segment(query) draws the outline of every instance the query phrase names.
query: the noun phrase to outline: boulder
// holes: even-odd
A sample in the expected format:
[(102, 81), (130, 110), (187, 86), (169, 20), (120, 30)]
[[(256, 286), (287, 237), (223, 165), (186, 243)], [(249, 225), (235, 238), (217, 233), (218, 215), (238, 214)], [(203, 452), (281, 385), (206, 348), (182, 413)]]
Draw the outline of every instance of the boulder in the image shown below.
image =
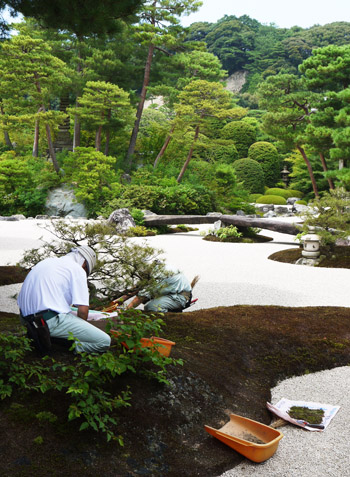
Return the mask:
[(270, 210), (264, 214), (264, 218), (272, 218), (277, 216), (277, 214), (272, 210)]
[(87, 218), (87, 211), (84, 205), (77, 202), (73, 188), (67, 185), (63, 185), (54, 189), (49, 192), (45, 205), (46, 211), (49, 216), (56, 216), (63, 217), (70, 216), (76, 218)]
[(290, 207), (281, 205), (275, 205), (275, 206), (274, 210), (276, 214), (281, 215), (282, 215), (286, 214), (290, 212)]
[(275, 206), (272, 204), (255, 204), (255, 207), (257, 210), (262, 212), (265, 213), (272, 210), (273, 211)]
[(116, 231), (119, 233), (124, 233), (128, 231), (130, 227), (135, 227), (135, 222), (127, 208), (121, 208), (123, 209), (118, 209), (112, 212), (109, 217), (108, 219), (108, 223), (113, 224), (115, 224)]
[(213, 226), (214, 230), (215, 231), (216, 231), (223, 227), (223, 224), (221, 220), (217, 220), (219, 221), (214, 222)]
[(293, 205), (296, 201), (300, 200), (300, 198), (294, 197), (289, 197), (291, 198), (287, 198), (287, 205)]

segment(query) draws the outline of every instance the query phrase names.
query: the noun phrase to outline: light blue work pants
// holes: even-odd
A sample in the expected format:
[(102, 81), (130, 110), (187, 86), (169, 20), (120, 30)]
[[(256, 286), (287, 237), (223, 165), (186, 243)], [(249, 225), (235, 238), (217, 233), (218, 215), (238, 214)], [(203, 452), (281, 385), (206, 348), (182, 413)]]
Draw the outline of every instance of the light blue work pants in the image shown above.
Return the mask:
[(186, 304), (187, 300), (183, 295), (179, 294), (169, 294), (171, 295), (166, 295), (155, 298), (146, 303), (144, 307), (145, 311), (161, 312), (164, 313), (170, 311), (184, 308)]
[(108, 334), (84, 320), (70, 313), (62, 313), (48, 320), (47, 324), (50, 331), (50, 336), (58, 338), (68, 338), (70, 331), (75, 338), (79, 340), (75, 349), (79, 352), (86, 352), (90, 353), (107, 351), (112, 340)]

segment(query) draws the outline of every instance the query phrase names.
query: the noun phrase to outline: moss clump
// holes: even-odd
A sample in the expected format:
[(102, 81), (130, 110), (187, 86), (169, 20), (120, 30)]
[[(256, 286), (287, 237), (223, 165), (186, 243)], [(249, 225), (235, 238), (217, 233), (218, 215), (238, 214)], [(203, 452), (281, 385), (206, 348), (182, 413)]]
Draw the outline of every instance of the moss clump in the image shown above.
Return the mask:
[(256, 202), (258, 204), (267, 204), (282, 205), (286, 205), (287, 203), (286, 199), (284, 197), (275, 195), (264, 195), (257, 199)]
[(302, 198), (303, 194), (299, 191), (290, 189), (274, 188), (270, 188), (264, 193), (267, 195), (274, 195), (283, 197), (286, 199), (291, 197), (295, 197)]
[(310, 424), (321, 424), (324, 416), (324, 409), (311, 409), (307, 407), (299, 406), (293, 406), (289, 409), (288, 414), (294, 419), (303, 420)]

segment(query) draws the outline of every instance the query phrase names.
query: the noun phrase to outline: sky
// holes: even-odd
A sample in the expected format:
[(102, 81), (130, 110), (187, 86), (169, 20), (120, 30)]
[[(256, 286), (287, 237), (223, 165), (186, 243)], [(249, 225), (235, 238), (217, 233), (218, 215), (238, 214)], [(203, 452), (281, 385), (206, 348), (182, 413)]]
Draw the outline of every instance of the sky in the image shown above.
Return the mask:
[(291, 1), (281, 0), (202, 0), (203, 4), (199, 11), (186, 17), (181, 17), (181, 24), (188, 27), (191, 23), (200, 21), (214, 23), (225, 15), (234, 15), (238, 17), (245, 14), (263, 24), (270, 24), (272, 23), (281, 28), (290, 28), (293, 26), (299, 26), (303, 28), (307, 28), (316, 24), (323, 25), (338, 21), (343, 21), (350, 22), (350, 4), (349, 0), (293, 0)]

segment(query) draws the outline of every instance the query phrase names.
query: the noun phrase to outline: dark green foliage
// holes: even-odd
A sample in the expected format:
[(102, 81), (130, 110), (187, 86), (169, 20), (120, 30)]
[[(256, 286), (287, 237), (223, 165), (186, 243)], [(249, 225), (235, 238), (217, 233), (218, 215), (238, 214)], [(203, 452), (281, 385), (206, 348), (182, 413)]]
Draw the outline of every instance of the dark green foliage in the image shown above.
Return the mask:
[(255, 143), (251, 145), (248, 151), (248, 157), (260, 163), (264, 171), (264, 175), (265, 185), (269, 187), (273, 187), (280, 179), (280, 162), (278, 152), (276, 148), (273, 144), (264, 141), (260, 141)]
[(215, 210), (214, 194), (202, 186), (197, 186), (181, 185), (169, 187), (163, 187), (147, 185), (132, 185), (128, 187), (122, 187), (121, 193), (118, 199), (110, 201), (104, 212), (111, 212), (117, 208), (120, 208), (121, 203), (125, 204), (129, 207), (134, 207), (140, 209), (147, 209), (158, 214), (205, 214), (210, 211)]
[(264, 176), (263, 171), (261, 166), (258, 162), (251, 159), (246, 158), (244, 159), (239, 159), (233, 163), (233, 167), (236, 173), (238, 181), (242, 182), (244, 188), (250, 193), (264, 193)]
[(73, 32), (80, 38), (86, 35), (93, 34), (101, 35), (117, 31), (116, 19), (125, 17), (134, 13), (136, 9), (140, 6), (142, 0), (120, 0), (117, 2), (113, 0), (100, 0), (97, 2), (93, 0), (84, 0), (84, 2), (76, 0), (36, 0), (10, 0), (5, 3), (11, 8), (27, 17), (33, 17), (42, 22), (48, 27), (61, 30), (68, 30)]
[(0, 157), (0, 215), (8, 216), (15, 214), (22, 214), (26, 216), (34, 216), (43, 213), (48, 189), (53, 185), (58, 183), (58, 179), (51, 165), (45, 160), (28, 156), (16, 156), (15, 151), (10, 151), (3, 153)]
[(287, 203), (286, 199), (284, 197), (276, 195), (264, 195), (259, 198), (256, 201), (257, 204), (267, 204), (282, 205), (286, 205)]
[(256, 140), (256, 128), (247, 122), (245, 121), (234, 121), (229, 123), (221, 130), (221, 134), (222, 138), (233, 140), (238, 152), (239, 158), (247, 157), (249, 148)]
[(311, 56), (313, 50), (330, 45), (340, 45), (349, 44), (350, 32), (350, 22), (335, 22), (322, 26), (318, 25), (305, 29), (299, 27), (287, 28), (278, 28), (274, 25), (264, 25), (245, 15), (239, 17), (226, 15), (215, 23), (200, 22), (191, 24), (188, 35), (188, 39), (206, 42), (209, 51), (213, 52), (221, 61), (224, 67), (231, 74), (240, 70), (248, 70), (249, 74), (241, 93), (249, 92), (250, 96), (254, 95), (258, 83), (268, 76), (275, 75), (280, 72), (298, 74), (298, 67), (303, 61)]
[(208, 151), (208, 156), (212, 159), (220, 162), (231, 163), (239, 158), (238, 153), (236, 146), (233, 142), (229, 141), (221, 140), (217, 140), (212, 143), (212, 147)]

